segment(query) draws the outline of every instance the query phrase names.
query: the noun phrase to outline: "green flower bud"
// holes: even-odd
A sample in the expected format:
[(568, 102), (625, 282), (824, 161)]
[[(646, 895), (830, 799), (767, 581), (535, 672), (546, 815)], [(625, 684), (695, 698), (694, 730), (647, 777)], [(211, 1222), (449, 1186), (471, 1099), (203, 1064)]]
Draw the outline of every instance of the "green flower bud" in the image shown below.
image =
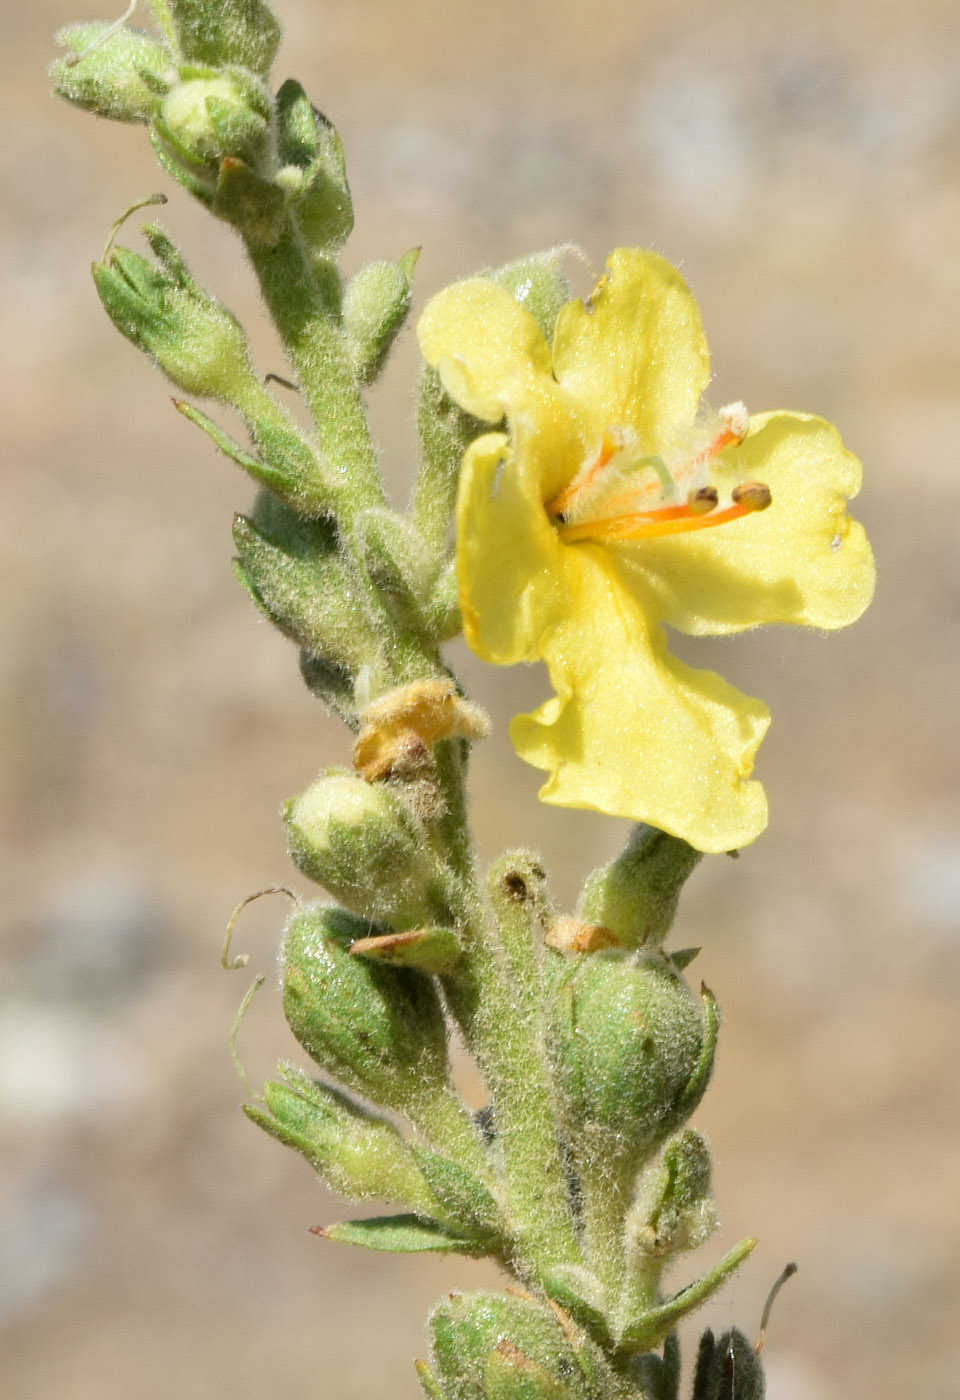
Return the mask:
[(374, 785), (349, 772), (329, 768), (300, 796), (288, 802), (284, 810), (289, 854), (300, 871), (323, 886), (350, 911), (378, 925), (401, 929), (421, 927), (437, 921), (442, 902), (436, 890), (436, 871), (415, 820), (396, 796), (382, 785)]
[(265, 77), (274, 59), (280, 40), (280, 26), (270, 9), (260, 0), (151, 0), (154, 9), (159, 10), (161, 23), (175, 33), (183, 61), (216, 66), (239, 66)]
[(184, 392), (221, 401), (241, 409), (263, 396), (251, 364), (245, 332), (229, 311), (195, 282), (172, 242), (155, 224), (142, 229), (158, 261), (159, 266), (123, 247), (113, 249), (102, 262), (93, 265), (92, 274), (104, 308), (119, 331), (152, 358), (172, 382)]
[(156, 130), (174, 158), (180, 160), (190, 175), (214, 193), (222, 161), (229, 156), (255, 168), (263, 161), (269, 148), (270, 128), (269, 122), (270, 108), (266, 96), (253, 81), (238, 74), (212, 72), (201, 76), (190, 76), (192, 70), (186, 69), (185, 79), (172, 88), (165, 97), (155, 121)]
[(626, 1233), (631, 1245), (645, 1255), (660, 1257), (697, 1248), (707, 1240), (717, 1227), (717, 1211), (711, 1188), (711, 1162), (707, 1144), (700, 1134), (688, 1128), (666, 1146), (660, 1162), (648, 1168), (641, 1176), (633, 1206), (627, 1219)]
[(368, 932), (369, 924), (340, 910), (313, 903), (294, 916), (288, 926), (282, 954), (284, 1011), (292, 1032), (317, 1065), (351, 1089), (381, 1105), (402, 1111), (417, 1119), (416, 1107), (421, 1100), (448, 1093), (446, 1030), (441, 1004), (431, 979), (417, 973), (350, 955), (350, 945)]
[(762, 1364), (752, 1345), (739, 1329), (731, 1329), (716, 1340), (711, 1330), (704, 1332), (700, 1342), (691, 1400), (763, 1400), (765, 1393), (765, 1382)]
[(437, 1383), (448, 1400), (548, 1400), (586, 1400), (593, 1392), (588, 1380), (585, 1351), (574, 1347), (553, 1312), (538, 1302), (502, 1294), (481, 1292), (469, 1294), (453, 1293), (435, 1308), (430, 1318), (431, 1360)]
[(409, 1148), (394, 1125), (362, 1108), (338, 1090), (312, 1080), (292, 1066), (280, 1066), (286, 1083), (269, 1082), (263, 1087), (267, 1111), (245, 1103), (244, 1112), (265, 1131), (306, 1158), (331, 1189), (355, 1201), (372, 1196), (397, 1202), (422, 1214), (435, 1215), (439, 1208)]
[(72, 57), (55, 61), (51, 69), (57, 94), (94, 114), (125, 122), (148, 123), (177, 77), (173, 58), (166, 46), (140, 31), (98, 22), (70, 26), (58, 32), (57, 41), (72, 51)]
[[(706, 1043), (703, 1013), (691, 989), (663, 957), (598, 953), (581, 958), (557, 979), (549, 1007), (548, 1042), (566, 1134), (581, 1161), (593, 1163), (607, 1175), (631, 1173), (693, 1108), (706, 1083), (705, 1054), (708, 1062), (713, 1048)], [(690, 1084), (697, 1084), (697, 1094), (689, 1093)]]
[(379, 261), (366, 264), (349, 282), (345, 290), (342, 309), (342, 324), (353, 366), (361, 383), (368, 384), (377, 378), (410, 308), (413, 271), (421, 250), (413, 249), (398, 262)]
[(278, 177), (288, 191), (295, 211), (298, 231), (308, 253), (317, 258), (319, 267), (346, 239), (353, 227), (353, 210), (342, 147), (337, 131), (326, 117), (313, 107), (300, 84), (289, 79), (279, 89), (276, 99), (278, 157), (281, 168)]
[(682, 840), (642, 823), (635, 827), (622, 853), (610, 864), (594, 872), (586, 881), (578, 908), (578, 916), (586, 922), (608, 927), (626, 947), (659, 948), (673, 921), (682, 886), (701, 858), (701, 854)]
[(519, 259), (486, 274), (490, 279), (510, 292), (514, 299), (526, 308), (536, 320), (548, 343), (552, 341), (556, 320), (561, 306), (572, 298), (573, 291), (562, 265), (563, 255), (573, 250), (566, 248), (556, 248)]

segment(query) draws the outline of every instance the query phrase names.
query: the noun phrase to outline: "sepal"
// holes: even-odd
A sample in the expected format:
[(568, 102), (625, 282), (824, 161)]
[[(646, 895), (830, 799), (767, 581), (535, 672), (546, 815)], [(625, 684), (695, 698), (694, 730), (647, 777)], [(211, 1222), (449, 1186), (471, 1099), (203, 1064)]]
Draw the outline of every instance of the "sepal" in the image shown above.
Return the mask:
[(504, 265), (486, 274), (489, 279), (506, 289), (516, 301), (527, 309), (537, 322), (548, 344), (552, 341), (555, 325), (561, 306), (572, 298), (573, 290), (563, 267), (563, 257), (573, 249), (560, 247), (529, 255)]
[(707, 1240), (717, 1227), (717, 1212), (711, 1188), (711, 1163), (708, 1147), (702, 1136), (692, 1129), (686, 1129), (667, 1144), (660, 1161), (642, 1173), (626, 1226), (628, 1246), (643, 1255), (661, 1259), (679, 1252), (696, 1249)]
[(425, 973), (446, 976), (454, 973), (463, 956), (460, 940), (451, 928), (436, 927), (374, 936), (358, 940), (351, 947), (351, 954), (398, 966), (411, 968)]
[(370, 507), (357, 514), (354, 527), (360, 561), (373, 588), (380, 596), (392, 614), (401, 624), (419, 629), (424, 627), (425, 604), (429, 589), (429, 563), (422, 539), (409, 519), (385, 507)]
[(353, 211), (341, 141), (332, 123), (312, 106), (300, 84), (292, 79), (283, 83), (276, 96), (277, 137), (280, 171), (278, 178), (286, 188), (302, 239), (312, 254), (329, 255), (341, 246), (353, 229)]
[(445, 1218), (451, 1219), (467, 1233), (478, 1233), (495, 1238), (502, 1234), (503, 1223), (497, 1202), (479, 1179), (457, 1163), (431, 1149), (414, 1146), (411, 1150), (412, 1156), (434, 1196), (442, 1205)]

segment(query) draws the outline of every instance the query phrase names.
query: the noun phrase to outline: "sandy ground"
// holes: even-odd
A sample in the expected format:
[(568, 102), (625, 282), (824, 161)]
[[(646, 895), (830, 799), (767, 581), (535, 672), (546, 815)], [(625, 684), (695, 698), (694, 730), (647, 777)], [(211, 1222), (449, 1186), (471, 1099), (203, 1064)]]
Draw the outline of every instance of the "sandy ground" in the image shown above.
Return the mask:
[[(770, 702), (775, 719), (758, 767), (772, 802), (770, 831), (737, 862), (711, 858), (690, 883), (675, 941), (704, 944), (699, 966), (727, 1011), (715, 1085), (696, 1119), (713, 1141), (724, 1228), (703, 1259), (751, 1232), (762, 1244), (709, 1318), (755, 1330), (767, 1286), (790, 1257), (802, 1268), (778, 1305), (769, 1346), (770, 1400), (952, 1400), (957, 1395), (960, 1256), (958, 1033), (960, 865), (957, 394), (960, 365), (960, 7), (921, 0), (876, 0), (863, 10), (822, 3), (634, 3), (282, 0), (287, 37), (276, 75), (296, 74), (342, 129), (359, 215), (348, 265), (422, 244), (419, 298), (471, 268), (570, 238), (599, 262), (616, 243), (650, 244), (680, 263), (701, 300), (716, 367), (713, 400), (814, 410), (834, 419), (867, 466), (859, 513), (872, 532), (881, 574), (875, 607), (851, 633), (823, 638), (780, 629), (686, 651)], [(305, 1227), (341, 1213), (301, 1161), (258, 1134), (241, 1116), (226, 1035), (246, 982), (216, 962), (224, 918), (240, 895), (288, 875), (278, 809), (322, 764), (346, 760), (347, 738), (301, 690), (291, 649), (258, 620), (229, 576), (231, 512), (248, 504), (248, 487), (170, 407), (164, 385), (103, 317), (85, 271), (119, 210), (163, 183), (140, 131), (99, 123), (45, 96), (52, 30), (90, 15), (82, 0), (41, 1), (6, 14), (0, 280), (4, 460), (0, 573), (4, 1006), (0, 1015), (0, 1339), (4, 1393), (25, 1400), (196, 1400), (210, 1396), (413, 1400), (423, 1314), (439, 1291), (492, 1281), (482, 1265), (372, 1257), (318, 1242)], [(503, 731), (507, 716), (545, 693), (538, 671), (490, 672), (471, 662), (467, 674), (497, 723), (476, 761), (475, 814), (483, 850), (492, 856), (506, 841), (539, 845), (568, 903), (582, 875), (620, 844), (622, 823), (538, 808), (535, 775), (513, 758)], [(177, 194), (163, 215), (202, 275), (253, 327), (263, 369), (281, 367), (235, 243)], [(408, 334), (374, 407), (389, 476), (401, 496), (412, 445)], [(254, 1078), (290, 1049), (275, 997), (263, 992), (242, 1032), (243, 1056)], [(264, 903), (248, 916), (241, 942), (270, 971), (283, 912)]]

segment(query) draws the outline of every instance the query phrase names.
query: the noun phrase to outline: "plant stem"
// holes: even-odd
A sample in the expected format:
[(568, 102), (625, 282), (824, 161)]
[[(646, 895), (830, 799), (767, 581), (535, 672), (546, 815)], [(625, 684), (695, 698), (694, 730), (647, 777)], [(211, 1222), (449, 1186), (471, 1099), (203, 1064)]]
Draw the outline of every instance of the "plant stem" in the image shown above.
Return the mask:
[(273, 320), (286, 349), (315, 424), (324, 466), (338, 500), (338, 514), (343, 531), (348, 534), (354, 512), (364, 507), (386, 504), (377, 467), (377, 454), (368, 426), (361, 390), (347, 356), (339, 326), (325, 301), (292, 221), (288, 220), (284, 233), (274, 248), (249, 240), (246, 246)]

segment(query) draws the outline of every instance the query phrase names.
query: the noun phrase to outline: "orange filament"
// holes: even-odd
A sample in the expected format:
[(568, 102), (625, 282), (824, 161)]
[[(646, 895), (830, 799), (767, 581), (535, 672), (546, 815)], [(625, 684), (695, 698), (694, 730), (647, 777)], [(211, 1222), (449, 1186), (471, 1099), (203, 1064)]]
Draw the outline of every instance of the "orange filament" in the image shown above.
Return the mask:
[(770, 492), (759, 483), (751, 483), (745, 488), (739, 488), (732, 505), (704, 513), (689, 502), (683, 505), (560, 526), (557, 533), (567, 544), (588, 540), (600, 542), (654, 538), (702, 529), (726, 523), (766, 508), (770, 503)]
[(615, 429), (607, 429), (603, 435), (600, 452), (586, 473), (570, 482), (546, 507), (549, 515), (554, 516), (562, 515), (571, 502), (586, 489), (604, 469), (623, 445), (620, 435)]

